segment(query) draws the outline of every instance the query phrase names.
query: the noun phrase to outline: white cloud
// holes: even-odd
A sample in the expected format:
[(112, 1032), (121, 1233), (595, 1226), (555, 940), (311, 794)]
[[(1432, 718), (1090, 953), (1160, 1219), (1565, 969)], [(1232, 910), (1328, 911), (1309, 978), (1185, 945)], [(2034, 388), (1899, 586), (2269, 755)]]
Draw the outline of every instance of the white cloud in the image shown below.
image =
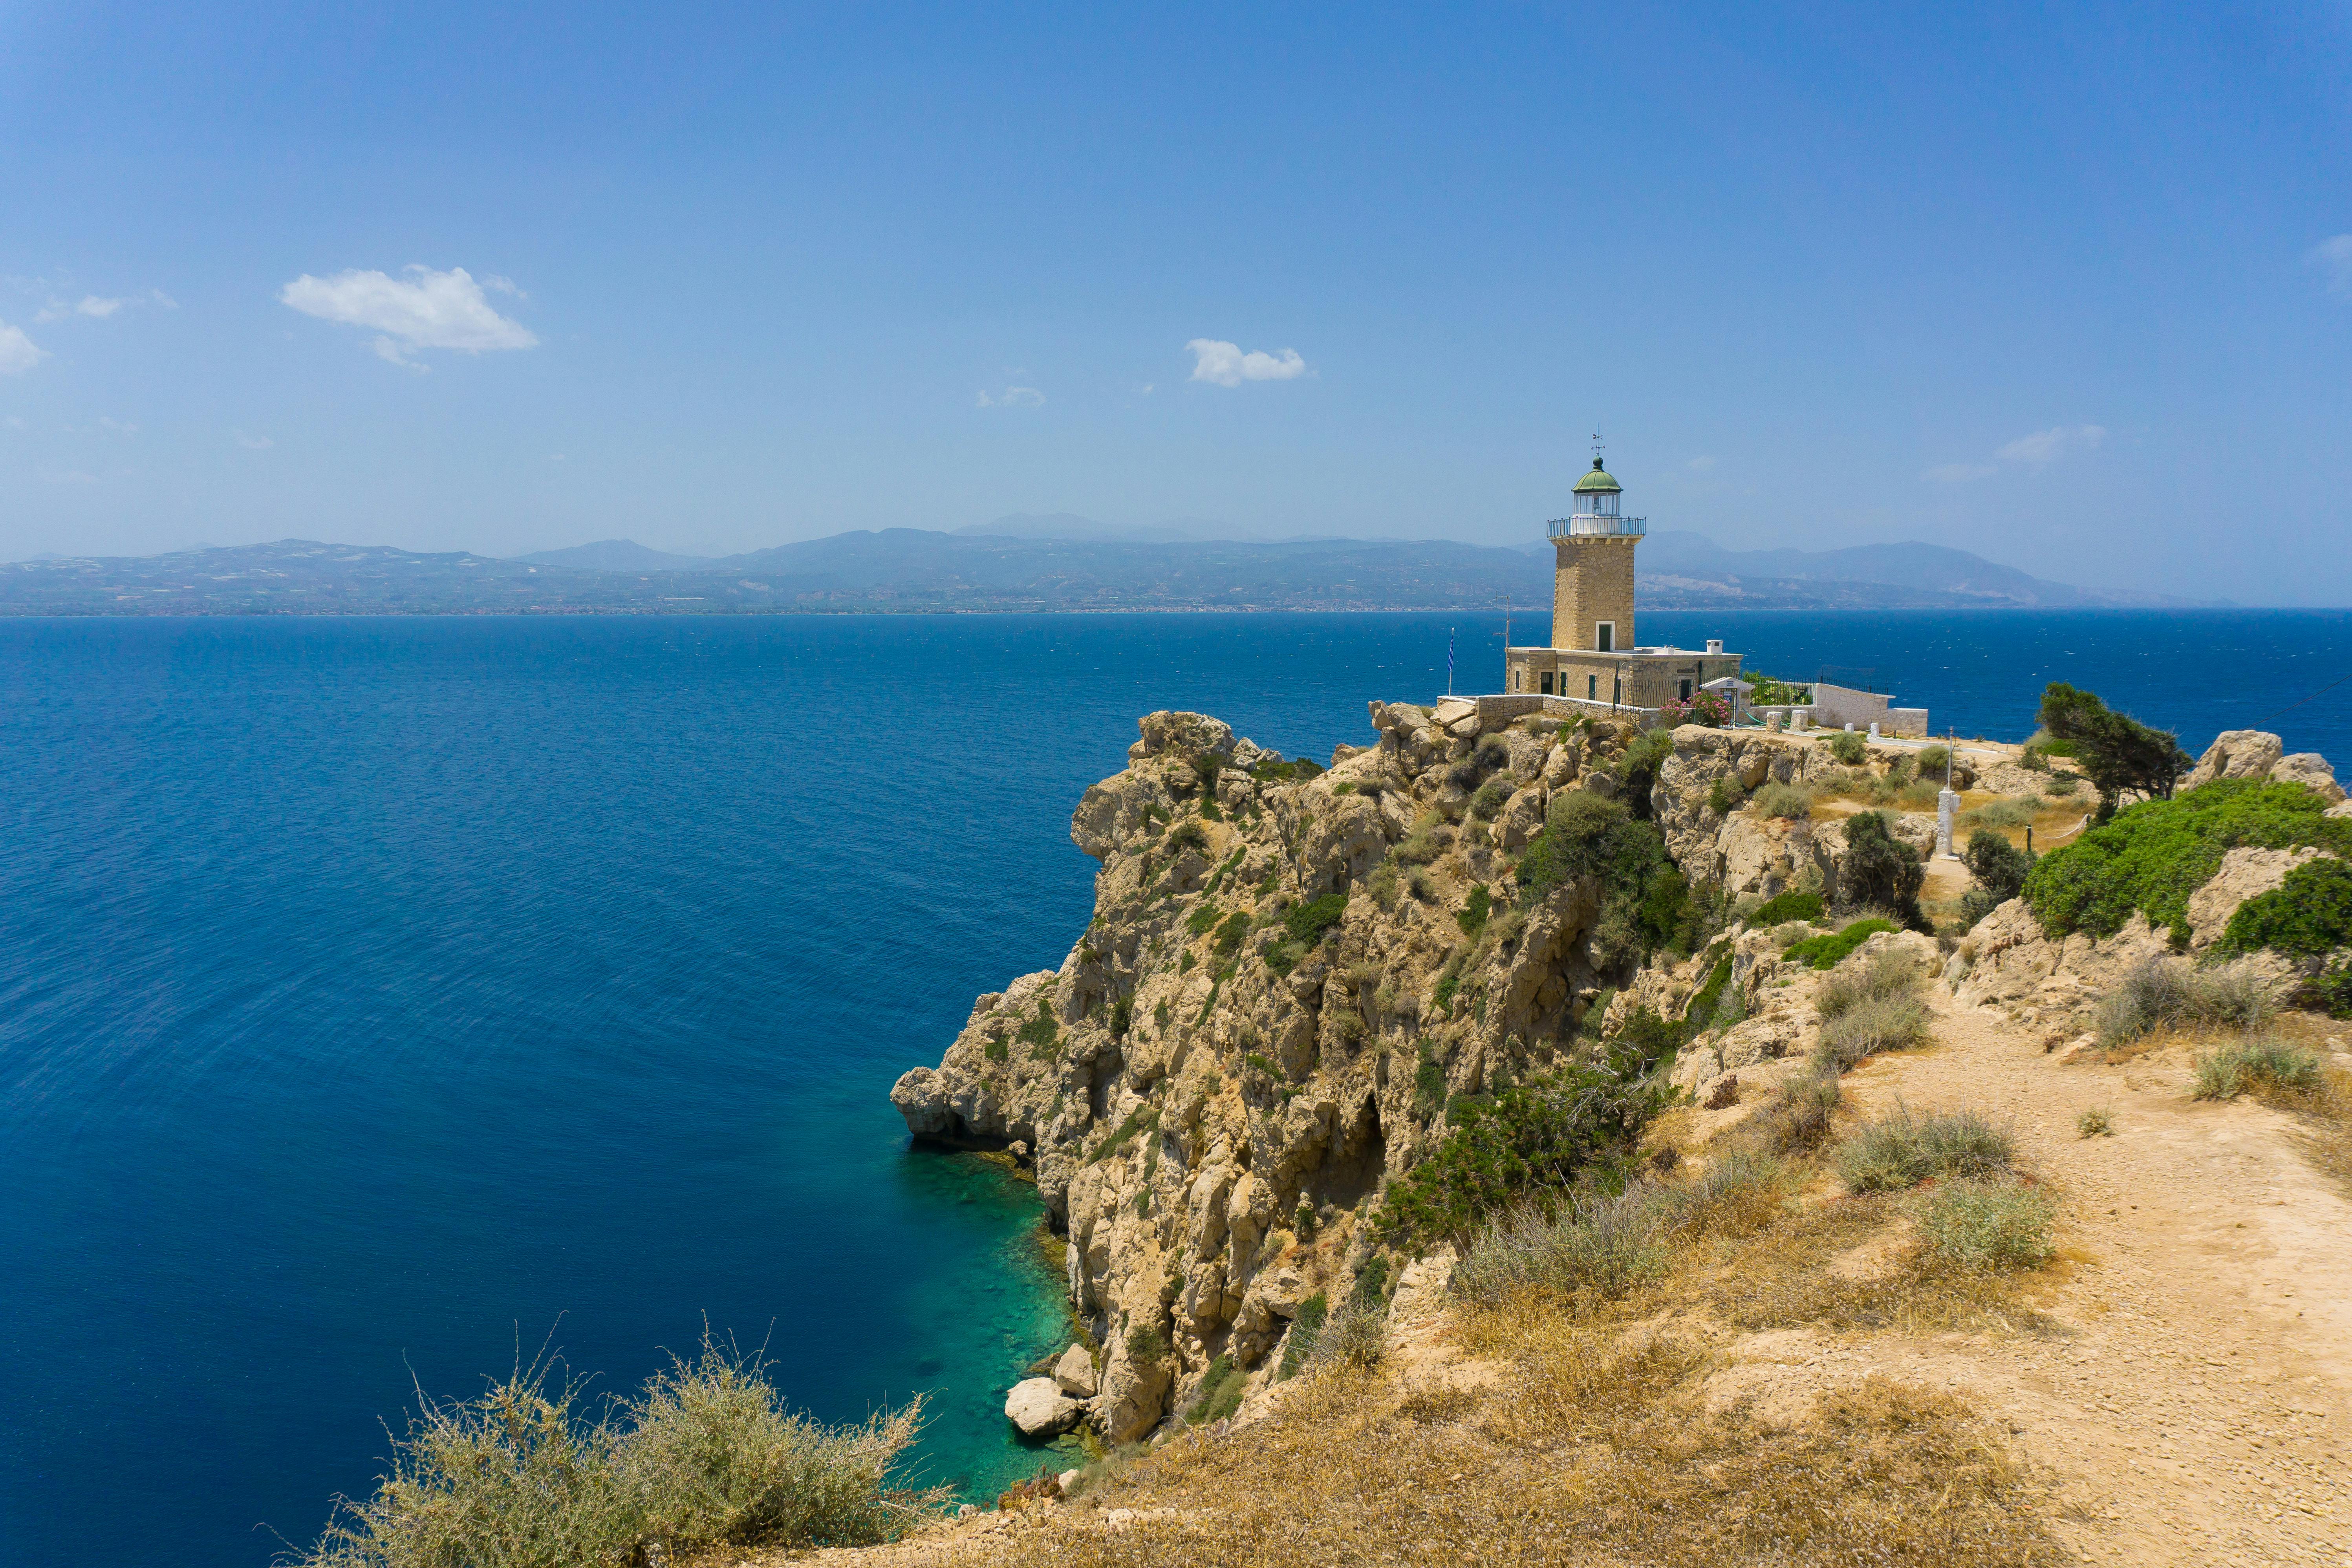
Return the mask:
[(2330, 237), (2314, 247), (2306, 255), (2306, 261), (2328, 272), (2330, 290), (2337, 293), (2352, 295), (2352, 233)]
[(248, 450), (261, 451), (272, 449), (275, 441), (267, 436), (252, 436), (241, 431), (233, 431), (233, 437), (237, 445)]
[(1202, 338), (1189, 341), (1184, 347), (1197, 357), (1191, 379), (1229, 387), (1238, 386), (1243, 381), (1271, 381), (1293, 379), (1305, 374), (1308, 367), (1295, 349), (1285, 349), (1273, 355), (1259, 350), (1244, 353), (1234, 342)]
[(136, 435), (141, 427), (136, 423), (118, 421), (110, 416), (100, 416), (98, 422), (100, 427), (111, 433), (125, 435)]
[(2101, 445), (2108, 433), (2104, 426), (2085, 424), (2073, 426), (2058, 426), (2021, 437), (1999, 447), (1993, 455), (1997, 461), (1990, 463), (1953, 462), (1930, 467), (1922, 473), (1924, 480), (1955, 485), (1982, 479), (2000, 472), (2000, 463), (2021, 465), (2037, 473), (2069, 452), (2093, 450)]
[[(283, 288), (278, 298), (291, 309), (320, 319), (373, 330), (379, 333), (372, 345), (381, 357), (407, 368), (424, 369), (406, 356), (420, 349), (452, 349), (469, 353), (531, 348), (540, 341), (526, 327), (498, 313), (484, 298), (483, 286), (460, 267), (441, 272), (412, 265), (398, 280), (381, 271), (349, 270), (323, 279), (305, 273)], [(491, 288), (519, 295), (511, 282), (495, 276), (486, 280)]]
[(0, 322), (0, 374), (22, 374), (35, 368), (40, 361), (47, 356), (47, 352), (36, 346), (19, 327)]
[(1024, 386), (1008, 386), (992, 398), (989, 392), (982, 390), (978, 394), (976, 407), (1034, 407), (1044, 405), (1046, 400), (1045, 395), (1038, 389)]
[(151, 303), (167, 309), (177, 309), (177, 302), (160, 289), (155, 289), (143, 296), (105, 297), (86, 294), (77, 302), (53, 297), (35, 319), (40, 322), (52, 322), (79, 317), (100, 320), (110, 319), (127, 308)]
[(1692, 470), (1703, 472), (1712, 469), (1716, 466), (1717, 460), (1713, 456), (1699, 456), (1689, 460), (1687, 466)]
[(2021, 437), (2000, 447), (1994, 456), (2004, 461), (2026, 464), (2037, 468), (2045, 467), (2072, 449), (2094, 449), (2103, 442), (2107, 432), (2101, 426), (2088, 424), (2075, 426), (2059, 426)]

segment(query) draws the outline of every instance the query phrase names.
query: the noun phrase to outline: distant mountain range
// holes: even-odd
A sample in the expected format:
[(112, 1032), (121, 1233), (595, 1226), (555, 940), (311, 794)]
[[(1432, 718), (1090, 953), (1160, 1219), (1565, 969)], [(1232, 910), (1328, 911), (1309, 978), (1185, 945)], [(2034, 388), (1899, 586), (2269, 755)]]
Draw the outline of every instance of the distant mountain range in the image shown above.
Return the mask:
[[(52, 558), (0, 565), (0, 615), (619, 613), (1289, 609), (1338, 610), (1541, 608), (1551, 597), (1550, 548), (1543, 542), (1502, 549), (1446, 542), (1302, 538), (1278, 541), (1215, 540), (1215, 525), (1187, 520), (1152, 531), (1183, 537), (1145, 539), (1077, 517), (1013, 517), (980, 530), (855, 531), (714, 560), (671, 554), (617, 539), (510, 559), (294, 541), (131, 558)], [(1913, 542), (1822, 551), (1727, 551), (1695, 532), (1658, 532), (1641, 546), (1639, 586), (1644, 605), (1659, 608), (1935, 608), (2189, 605), (2190, 600), (2097, 593), (2041, 580), (1959, 550)]]

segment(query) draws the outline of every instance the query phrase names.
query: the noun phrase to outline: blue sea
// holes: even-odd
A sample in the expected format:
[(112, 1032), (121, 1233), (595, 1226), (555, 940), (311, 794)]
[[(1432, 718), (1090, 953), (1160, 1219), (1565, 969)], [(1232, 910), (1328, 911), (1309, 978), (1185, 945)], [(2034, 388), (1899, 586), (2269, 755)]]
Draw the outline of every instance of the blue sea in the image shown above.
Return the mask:
[[(905, 1067), (935, 1061), (977, 994), (1058, 962), (1090, 911), (1092, 866), (1067, 840), (1067, 816), (1086, 784), (1119, 768), (1139, 712), (1192, 707), (1292, 754), (1370, 740), (1364, 700), (1442, 692), (1499, 685), (1499, 621), (1460, 615), (1202, 616), (42, 620), (0, 621), (0, 1565), (237, 1567), (314, 1539), (335, 1493), (363, 1494), (417, 1390), (460, 1396), (549, 1342), (600, 1389), (624, 1391), (709, 1326), (764, 1350), (791, 1400), (830, 1419), (929, 1391), (923, 1473), (985, 1497), (1041, 1460), (1007, 1436), (1002, 1391), (1063, 1331), (1058, 1291), (1037, 1260), (1035, 1194), (981, 1159), (910, 1149), (886, 1091)], [(2218, 730), (2254, 723), (2352, 763), (2352, 614), (1915, 615), (1645, 614), (1645, 642), (1724, 637), (1759, 670), (1890, 689), (1963, 734), (2022, 737), (2044, 681), (2069, 678), (2200, 749)]]

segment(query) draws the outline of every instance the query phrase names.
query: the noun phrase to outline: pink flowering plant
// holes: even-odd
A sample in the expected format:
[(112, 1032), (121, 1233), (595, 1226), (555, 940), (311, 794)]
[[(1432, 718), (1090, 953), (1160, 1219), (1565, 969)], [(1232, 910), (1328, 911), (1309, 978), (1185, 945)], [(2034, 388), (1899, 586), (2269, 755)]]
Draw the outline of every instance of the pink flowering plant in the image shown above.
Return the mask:
[(1701, 691), (1688, 700), (1670, 700), (1661, 709), (1662, 721), (1668, 727), (1692, 722), (1715, 727), (1727, 727), (1730, 721), (1730, 706), (1722, 699), (1713, 693)]

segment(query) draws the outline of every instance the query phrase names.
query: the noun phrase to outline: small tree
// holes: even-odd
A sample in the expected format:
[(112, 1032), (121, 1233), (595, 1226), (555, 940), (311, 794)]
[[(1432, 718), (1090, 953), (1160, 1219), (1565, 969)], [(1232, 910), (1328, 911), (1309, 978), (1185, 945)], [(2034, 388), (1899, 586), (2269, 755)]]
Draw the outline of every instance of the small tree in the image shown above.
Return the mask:
[(1962, 914), (1971, 927), (2000, 904), (2019, 896), (2036, 858), (1992, 829), (1979, 827), (1973, 834), (1959, 858), (1979, 885), (1963, 897)]
[(1852, 903), (1880, 905), (1895, 912), (1913, 927), (1924, 930), (1925, 921), (1916, 900), (1927, 871), (1913, 847), (1893, 837), (1885, 813), (1869, 811), (1857, 814), (1846, 825), (1847, 851), (1840, 869), (1842, 889)]
[(2108, 709), (2097, 696), (2061, 681), (2048, 685), (2040, 704), (2040, 723), (2052, 738), (2071, 743), (2084, 772), (2102, 795), (2096, 819), (2102, 824), (2113, 816), (2122, 794), (2129, 790), (2158, 798), (2171, 798), (2177, 780), (2194, 764), (2171, 732), (2157, 730)]

